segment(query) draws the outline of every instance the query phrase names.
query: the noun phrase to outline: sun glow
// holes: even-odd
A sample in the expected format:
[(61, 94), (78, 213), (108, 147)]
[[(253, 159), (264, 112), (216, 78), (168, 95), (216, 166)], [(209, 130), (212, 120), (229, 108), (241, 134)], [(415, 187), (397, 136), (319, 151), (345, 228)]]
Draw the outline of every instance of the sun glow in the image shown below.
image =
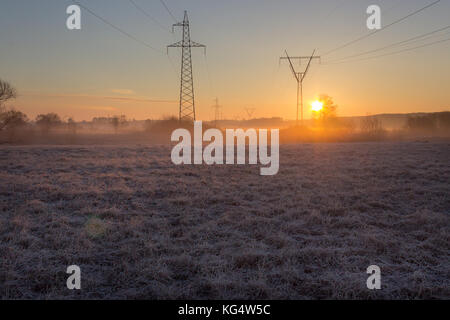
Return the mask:
[(312, 109), (312, 111), (318, 112), (322, 110), (323, 106), (323, 103), (319, 101), (315, 100), (317, 101), (315, 101), (311, 103)]

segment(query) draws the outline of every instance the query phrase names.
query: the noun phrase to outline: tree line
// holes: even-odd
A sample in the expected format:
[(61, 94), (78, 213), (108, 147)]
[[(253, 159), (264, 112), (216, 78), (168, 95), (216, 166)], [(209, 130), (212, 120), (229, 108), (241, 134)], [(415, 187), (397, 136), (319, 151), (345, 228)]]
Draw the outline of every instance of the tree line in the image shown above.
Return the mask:
[[(17, 98), (17, 92), (14, 87), (7, 82), (0, 79), (0, 132), (8, 132), (12, 134), (19, 129), (31, 124), (35, 124), (40, 129), (43, 134), (48, 134), (52, 129), (57, 128), (65, 127), (72, 133), (76, 133), (77, 124), (73, 118), (68, 118), (67, 120), (63, 120), (58, 114), (54, 113), (41, 114), (37, 115), (34, 121), (29, 119), (26, 114), (13, 108), (6, 108), (6, 103)], [(114, 130), (117, 133), (120, 128), (126, 126), (128, 122), (127, 118), (123, 115), (118, 116), (106, 117), (97, 117), (92, 120), (93, 125), (110, 125)]]
[[(26, 114), (13, 108), (7, 108), (6, 103), (17, 98), (17, 92), (13, 86), (7, 82), (0, 79), (0, 134), (7, 137), (9, 141), (12, 141), (16, 133), (26, 127), (36, 127), (45, 135), (50, 133), (54, 129), (65, 129), (65, 132), (75, 135), (80, 124), (72, 118), (64, 120), (56, 113), (39, 114), (34, 120), (30, 120)], [(406, 119), (403, 129), (406, 132), (424, 134), (443, 133), (447, 134), (450, 133), (450, 112), (435, 113), (411, 115)], [(311, 124), (313, 128), (334, 129), (344, 129), (350, 132), (355, 132), (355, 124), (351, 121), (344, 121), (337, 117), (337, 111), (338, 107), (330, 96), (326, 95), (321, 95), (320, 100), (323, 105), (321, 110), (313, 113), (313, 118)], [(359, 133), (370, 138), (377, 138), (382, 139), (386, 136), (387, 132), (383, 127), (382, 121), (375, 116), (368, 116), (361, 120)], [(122, 128), (127, 126), (131, 123), (125, 116), (102, 117), (93, 118), (89, 125), (91, 129), (95, 130), (100, 127), (111, 127), (116, 134)], [(144, 121), (144, 127), (146, 131), (158, 131), (158, 123), (151, 120)], [(174, 126), (179, 125), (178, 121), (169, 118), (163, 120), (160, 126), (166, 128), (168, 124), (173, 122)]]

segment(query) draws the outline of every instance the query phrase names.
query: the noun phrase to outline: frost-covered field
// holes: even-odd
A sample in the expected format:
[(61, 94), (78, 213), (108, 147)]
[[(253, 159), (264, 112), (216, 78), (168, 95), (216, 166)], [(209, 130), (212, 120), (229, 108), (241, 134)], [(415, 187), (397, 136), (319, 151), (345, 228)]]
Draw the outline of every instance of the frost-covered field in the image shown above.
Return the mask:
[[(280, 173), (272, 177), (259, 176), (259, 166), (193, 166), (175, 167), (170, 160), (170, 148), (154, 146), (24, 147), (0, 147), (0, 298), (68, 298), (128, 298), (159, 299), (198, 298), (287, 299), (310, 298), (381, 298), (385, 299), (450, 298), (450, 143), (412, 142), (407, 143), (327, 144), (286, 145), (280, 148)], [(71, 291), (66, 288), (66, 267), (73, 264), (80, 265), (82, 272), (82, 291)], [(366, 289), (366, 268), (373, 264), (381, 266), (383, 288), (377, 292)]]

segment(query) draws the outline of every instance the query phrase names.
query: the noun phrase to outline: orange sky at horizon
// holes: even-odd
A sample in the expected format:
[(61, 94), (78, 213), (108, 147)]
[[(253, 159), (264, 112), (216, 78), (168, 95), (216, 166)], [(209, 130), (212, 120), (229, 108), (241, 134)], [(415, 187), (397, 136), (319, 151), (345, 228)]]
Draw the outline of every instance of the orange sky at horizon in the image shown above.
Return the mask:
[[(314, 61), (304, 84), (304, 119), (312, 118), (311, 103), (322, 94), (330, 95), (338, 107), (338, 116), (362, 116), (370, 114), (430, 112), (450, 111), (450, 41), (446, 41), (449, 32), (435, 34), (413, 43), (378, 52), (374, 56), (441, 40), (438, 44), (371, 59), (339, 64), (333, 61), (394, 43), (441, 28), (447, 24), (450, 3), (443, 2), (367, 39), (327, 55), (327, 51), (370, 32), (365, 25), (367, 6), (374, 1), (301, 0), (297, 1), (283, 0), (283, 5), (274, 0), (218, 1), (193, 1), (167, 0), (177, 17), (182, 15), (182, 10), (187, 9), (190, 15), (192, 39), (208, 46), (206, 57), (202, 51), (193, 50), (193, 60), (197, 118), (201, 120), (214, 120), (215, 111), (212, 107), (218, 97), (223, 119), (248, 119), (246, 108), (255, 108), (252, 118), (280, 117), (286, 120), (294, 120), (296, 116), (296, 83), (286, 62), (278, 63), (285, 49), (292, 55), (309, 55), (315, 49), (323, 57), (321, 63)], [(18, 91), (18, 98), (8, 104), (33, 119), (39, 114), (54, 112), (65, 118), (72, 117), (77, 121), (90, 120), (94, 117), (122, 115), (135, 120), (154, 119), (178, 115), (180, 53), (178, 49), (166, 54), (166, 45), (178, 41), (180, 36), (179, 30), (174, 34), (154, 27), (143, 15), (125, 1), (91, 1), (88, 6), (96, 12), (140, 39), (144, 39), (161, 52), (155, 52), (123, 36), (88, 13), (83, 14), (83, 26), (81, 31), (69, 31), (65, 28), (66, 4), (59, 1), (38, 2), (3, 0), (0, 16), (0, 37), (5, 44), (0, 62), (1, 78), (11, 83)], [(390, 0), (379, 0), (385, 24), (394, 21), (428, 4), (425, 0), (398, 1), (394, 6)], [(169, 31), (172, 23), (159, 3), (139, 1), (141, 5), (158, 18)], [(300, 70), (306, 66), (294, 66)]]

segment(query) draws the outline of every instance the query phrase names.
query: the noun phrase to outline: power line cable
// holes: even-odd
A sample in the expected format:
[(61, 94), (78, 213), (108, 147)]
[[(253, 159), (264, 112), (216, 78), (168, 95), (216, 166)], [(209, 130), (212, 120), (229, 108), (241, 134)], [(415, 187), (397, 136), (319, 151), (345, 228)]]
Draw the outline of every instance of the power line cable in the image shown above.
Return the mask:
[(129, 0), (129, 1), (136, 9), (140, 11), (148, 18), (154, 23), (158, 25), (161, 29), (167, 32), (172, 33), (166, 28), (168, 27), (164, 26), (157, 20), (152, 16), (145, 10), (140, 6), (133, 0)]
[[(334, 8), (327, 17), (323, 19), (318, 19), (320, 20), (324, 20), (329, 21), (328, 17), (335, 11), (339, 8), (344, 6), (348, 4), (349, 4), (350, 1), (346, 0), (348, 1), (343, 2), (339, 5)], [(402, 0), (397, 0), (394, 5), (388, 8), (383, 10), (384, 14), (385, 15), (390, 12), (393, 8), (399, 4)], [(319, 52), (322, 49), (318, 49)], [(393, 0), (389, 0), (391, 1)]]
[(215, 95), (216, 91), (212, 80), (210, 69), (207, 57), (205, 54), (204, 58), (207, 74), (207, 76), (210, 88), (210, 91)]
[(329, 63), (340, 62), (340, 61), (361, 56), (380, 51), (393, 47), (402, 45), (407, 44), (412, 41), (420, 39), (439, 32), (446, 30), (450, 28), (450, 24), (449, 26), (444, 27), (427, 33), (410, 38), (399, 42), (393, 43), (389, 45), (379, 48), (367, 51), (352, 55), (341, 58), (327, 62), (325, 64)]
[[(148, 12), (138, 5), (136, 3), (134, 0), (129, 0), (129, 1), (136, 9), (140, 11), (152, 21), (158, 25), (161, 29), (173, 35), (173, 32), (171, 32), (164, 27), (160, 22), (151, 16)], [(171, 67), (175, 75), (177, 75), (177, 72), (174, 64), (169, 55), (167, 55), (168, 60)]]
[(164, 0), (160, 0), (161, 3), (164, 7), (170, 16), (171, 16), (175, 23), (177, 23), (178, 22), (176, 18), (174, 16), (171, 11), (165, 3)]
[(397, 51), (384, 54), (365, 58), (338, 62), (331, 63), (333, 62), (325, 63), (329, 65), (334, 64), (338, 64), (356, 62), (368, 60), (383, 57), (400, 53), (410, 51), (421, 48), (426, 47), (433, 45), (450, 41), (450, 37), (446, 39), (440, 40), (418, 46), (413, 47)]
[(116, 26), (115, 25), (99, 15), (87, 7), (78, 2), (79, 1), (72, 0), (72, 2), (76, 4), (82, 8), (87, 11), (92, 15), (111, 27), (125, 36), (145, 46), (154, 51), (159, 53), (164, 54), (162, 51), (137, 38), (132, 35), (126, 31)]
[(167, 54), (167, 56), (166, 54), (168, 60), (175, 75), (178, 76), (178, 71), (177, 71), (174, 63), (170, 57), (171, 56)]
[(322, 54), (322, 56), (324, 56), (336, 51), (342, 49), (362, 40), (380, 32), (386, 29), (407, 19), (433, 6), (439, 3), (442, 0), (437, 0), (433, 2), (407, 15), (387, 25), (368, 34), (366, 34), (358, 38), (344, 44), (326, 52), (326, 53)]

